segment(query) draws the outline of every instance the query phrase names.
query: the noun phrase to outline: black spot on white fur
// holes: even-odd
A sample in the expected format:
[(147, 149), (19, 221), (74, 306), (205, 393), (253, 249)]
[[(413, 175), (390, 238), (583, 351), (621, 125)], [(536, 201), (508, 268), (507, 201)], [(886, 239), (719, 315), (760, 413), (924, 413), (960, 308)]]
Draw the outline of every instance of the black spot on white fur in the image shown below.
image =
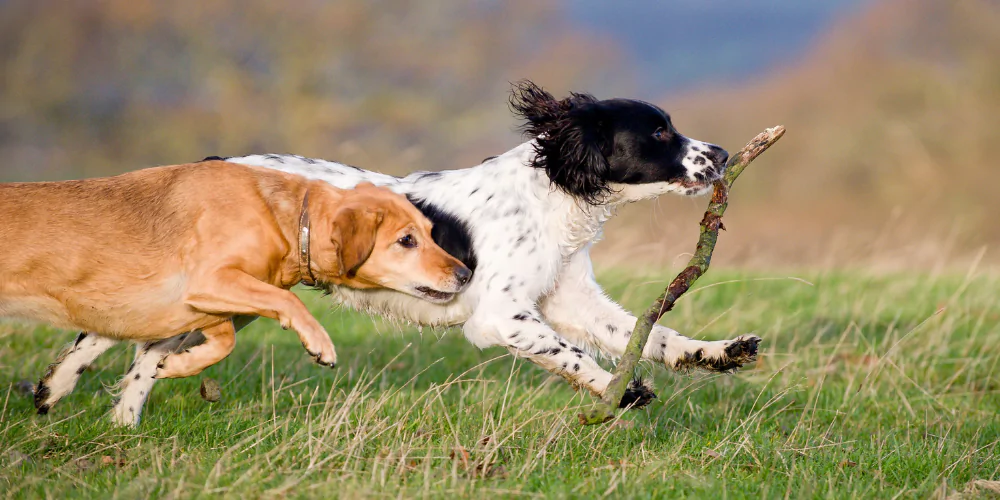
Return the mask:
[(415, 172), (412, 176), (415, 176), (421, 180), (431, 180), (440, 178), (442, 174), (439, 172)]

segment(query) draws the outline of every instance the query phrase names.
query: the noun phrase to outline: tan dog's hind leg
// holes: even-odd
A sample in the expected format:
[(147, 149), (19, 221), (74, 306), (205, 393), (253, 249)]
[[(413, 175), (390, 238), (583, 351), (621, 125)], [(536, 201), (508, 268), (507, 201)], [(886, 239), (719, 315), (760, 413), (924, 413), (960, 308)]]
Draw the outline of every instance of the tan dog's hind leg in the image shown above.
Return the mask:
[(185, 303), (197, 310), (212, 314), (241, 315), (261, 316), (277, 320), (284, 329), (291, 328), (297, 332), (303, 345), (309, 354), (314, 357), (319, 364), (335, 368), (337, 359), (334, 347), (329, 335), (294, 293), (265, 283), (241, 271), (231, 269), (214, 273), (209, 279), (191, 287), (185, 298)]
[(192, 347), (180, 353), (167, 355), (160, 363), (156, 375), (156, 379), (171, 378), (181, 378), (196, 375), (206, 368), (219, 362), (231, 353), (235, 345), (235, 330), (232, 320), (228, 320), (218, 325), (201, 330), (205, 338), (204, 343)]

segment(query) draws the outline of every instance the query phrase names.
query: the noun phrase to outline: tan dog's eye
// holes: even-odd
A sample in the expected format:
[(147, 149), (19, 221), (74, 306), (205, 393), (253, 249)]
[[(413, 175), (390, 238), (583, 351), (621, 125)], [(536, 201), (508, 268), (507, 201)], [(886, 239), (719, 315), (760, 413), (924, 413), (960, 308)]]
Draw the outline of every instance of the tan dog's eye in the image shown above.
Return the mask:
[(402, 237), (396, 242), (405, 248), (414, 248), (417, 246), (417, 242), (415, 238), (411, 235), (406, 235)]

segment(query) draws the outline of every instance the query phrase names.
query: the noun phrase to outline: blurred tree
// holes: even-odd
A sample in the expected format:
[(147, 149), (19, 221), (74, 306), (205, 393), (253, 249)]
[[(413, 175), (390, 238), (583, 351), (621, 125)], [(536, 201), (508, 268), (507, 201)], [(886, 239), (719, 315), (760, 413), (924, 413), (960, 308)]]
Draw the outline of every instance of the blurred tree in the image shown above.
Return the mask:
[(175, 1), (131, 0), (12, 0), (0, 2), (0, 152), (5, 159), (0, 180), (37, 180), (106, 175), (151, 165), (188, 162), (210, 155), (239, 155), (260, 152), (288, 152), (339, 160), (389, 172), (463, 167), (515, 144), (514, 125), (505, 105), (509, 81), (529, 77), (556, 90), (592, 88), (611, 71), (629, 81), (614, 45), (568, 25), (558, 2), (527, 0), (473, 2), (377, 0), (271, 2), (264, 0)]

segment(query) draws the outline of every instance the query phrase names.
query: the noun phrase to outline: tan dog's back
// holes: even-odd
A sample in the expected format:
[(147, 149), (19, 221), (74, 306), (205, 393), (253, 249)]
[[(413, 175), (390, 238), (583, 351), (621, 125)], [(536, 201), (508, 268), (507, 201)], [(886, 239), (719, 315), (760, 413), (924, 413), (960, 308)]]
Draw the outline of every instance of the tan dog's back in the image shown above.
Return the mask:
[(112, 337), (143, 338), (142, 326), (168, 320), (177, 331), (186, 329), (181, 298), (186, 280), (181, 260), (191, 245), (209, 243), (190, 241), (197, 232), (192, 231), (202, 215), (231, 217), (230, 234), (216, 234), (220, 239), (268, 237), (260, 234), (260, 219), (271, 216), (262, 193), (273, 196), (287, 189), (286, 201), (290, 204), (305, 181), (288, 174), (219, 162), (202, 163), (146, 169), (110, 178), (60, 182), (0, 184), (0, 300), (0, 316), (14, 316), (46, 321), (60, 327), (99, 331)]

